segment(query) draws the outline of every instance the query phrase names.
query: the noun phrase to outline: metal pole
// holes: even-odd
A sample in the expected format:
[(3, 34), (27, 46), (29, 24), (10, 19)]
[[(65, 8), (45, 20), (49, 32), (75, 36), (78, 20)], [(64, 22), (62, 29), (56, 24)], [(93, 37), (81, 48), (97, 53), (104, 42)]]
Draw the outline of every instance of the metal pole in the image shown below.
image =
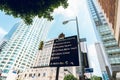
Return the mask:
[(91, 80), (92, 80), (92, 73), (90, 73), (90, 76)]
[(79, 58), (79, 65), (81, 66), (80, 69), (80, 78), (83, 80), (84, 80), (83, 74), (84, 76), (83, 65), (83, 60), (81, 51), (80, 40), (80, 36), (79, 31), (78, 20), (76, 16), (76, 21), (77, 33), (78, 45)]
[(61, 67), (57, 67), (56, 72), (56, 76), (55, 80), (58, 80), (59, 76), (59, 68)]

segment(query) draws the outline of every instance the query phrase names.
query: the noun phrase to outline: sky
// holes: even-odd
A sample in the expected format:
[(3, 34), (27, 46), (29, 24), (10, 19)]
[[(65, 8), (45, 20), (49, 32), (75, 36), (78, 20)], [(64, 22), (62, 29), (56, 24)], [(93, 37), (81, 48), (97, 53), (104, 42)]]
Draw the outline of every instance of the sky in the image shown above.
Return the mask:
[(0, 12), (0, 41), (4, 36), (4, 35), (8, 33), (13, 26), (13, 25), (19, 21), (21, 20), (18, 18), (14, 18), (13, 16), (5, 15), (5, 13), (1, 11)]
[[(75, 19), (77, 16), (78, 20), (78, 24), (79, 28), (80, 38), (86, 38), (87, 40), (86, 42), (88, 46), (89, 53), (90, 55), (92, 54), (91, 58), (95, 58), (96, 57), (95, 54), (94, 47), (90, 47), (96, 42), (97, 42), (97, 41), (93, 27), (92, 21), (90, 19), (90, 15), (88, 11), (87, 0), (68, 0), (69, 5), (67, 9), (62, 8), (64, 7), (60, 7), (57, 9), (55, 9), (53, 14), (52, 15), (54, 16), (54, 20), (48, 33), (47, 40), (48, 40), (52, 39), (57, 38), (60, 33), (64, 33), (66, 37), (68, 36), (77, 35), (76, 30), (77, 32), (76, 25), (76, 21), (71, 21), (65, 25), (62, 24), (62, 22), (66, 20)], [(16, 23), (22, 19), (12, 17), (12, 16), (5, 15), (3, 11), (2, 13), (0, 10), (0, 40), (4, 37), (6, 33), (7, 34), (14, 25)], [(95, 64), (94, 60), (93, 62), (92, 60), (93, 64)], [(93, 53), (94, 51), (94, 55)]]
[[(65, 25), (62, 24), (62, 22), (66, 20), (75, 19), (77, 15), (79, 25), (77, 26), (79, 26), (80, 38), (85, 38), (87, 39), (87, 43), (90, 44), (94, 43), (96, 40), (95, 34), (92, 26), (93, 26), (91, 22), (89, 13), (87, 8), (86, 1), (87, 0), (77, 0), (71, 1), (73, 0), (68, 0), (69, 5), (67, 9), (64, 9), (64, 8), (60, 6), (59, 8), (54, 10), (53, 17), (54, 15), (54, 20), (51, 26), (51, 28), (48, 34), (47, 39), (48, 40), (56, 38), (59, 34), (63, 32), (66, 36), (66, 37), (68, 36), (77, 35), (76, 30), (76, 22), (74, 21), (72, 21)], [(3, 11), (2, 13), (0, 10), (0, 40), (2, 39), (5, 34), (7, 34), (14, 25), (16, 23), (21, 20), (19, 18), (15, 18), (12, 16), (5, 15)]]
[(89, 44), (93, 44), (96, 40), (97, 42), (96, 38), (93, 28), (92, 21), (91, 23), (90, 16), (88, 10), (87, 3), (86, 5), (86, 0), (77, 0), (71, 1), (73, 0), (68, 0), (69, 4), (68, 8), (66, 9), (65, 9), (61, 7), (60, 7), (54, 11), (54, 20), (52, 26), (48, 35), (48, 39), (50, 39), (56, 37), (61, 33), (63, 32), (66, 36), (76, 35), (77, 34), (76, 31), (76, 23), (75, 21), (71, 21), (65, 25), (62, 24), (62, 22), (66, 20), (75, 19), (77, 15), (79, 26), (78, 24), (79, 28), (80, 38), (85, 38), (87, 39), (87, 43)]

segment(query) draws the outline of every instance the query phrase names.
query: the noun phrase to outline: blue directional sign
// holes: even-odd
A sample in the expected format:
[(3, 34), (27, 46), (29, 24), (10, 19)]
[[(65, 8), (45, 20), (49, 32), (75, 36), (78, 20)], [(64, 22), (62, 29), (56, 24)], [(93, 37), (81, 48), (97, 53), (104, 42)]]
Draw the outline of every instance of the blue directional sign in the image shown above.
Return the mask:
[(55, 39), (54, 41), (51, 57), (50, 61), (50, 65), (51, 67), (55, 67), (70, 66), (79, 66), (79, 60), (78, 51), (78, 47), (77, 36), (70, 36), (72, 37), (67, 37), (63, 39)]
[(85, 73), (92, 73), (93, 72), (93, 68), (85, 68)]

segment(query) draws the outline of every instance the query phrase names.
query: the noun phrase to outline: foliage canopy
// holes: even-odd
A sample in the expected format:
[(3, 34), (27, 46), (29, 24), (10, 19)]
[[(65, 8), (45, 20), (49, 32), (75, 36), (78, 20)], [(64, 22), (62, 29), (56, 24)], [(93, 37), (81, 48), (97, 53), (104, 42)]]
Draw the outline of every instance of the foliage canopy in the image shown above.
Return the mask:
[(54, 10), (54, 9), (59, 7), (60, 6), (64, 6), (62, 7), (67, 8), (68, 5), (67, 0), (0, 0), (0, 10), (3, 11), (8, 15), (13, 15), (15, 17), (23, 19), (26, 24), (32, 24), (33, 19), (32, 21), (32, 19), (36, 16), (40, 17), (39, 18), (43, 17), (48, 19), (49, 20), (53, 20), (53, 16), (51, 14)]
[(67, 74), (64, 78), (64, 80), (79, 80), (72, 75), (70, 73), (68, 76)]

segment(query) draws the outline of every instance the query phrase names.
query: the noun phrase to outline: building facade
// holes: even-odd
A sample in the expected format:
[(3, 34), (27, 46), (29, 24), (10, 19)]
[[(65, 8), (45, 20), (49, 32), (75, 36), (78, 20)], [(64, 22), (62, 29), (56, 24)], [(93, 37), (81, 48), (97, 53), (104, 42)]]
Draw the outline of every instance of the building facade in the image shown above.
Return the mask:
[(120, 47), (120, 17), (119, 19), (120, 15), (120, 1), (118, 0), (98, 0), (99, 3), (103, 12), (104, 12), (104, 14), (110, 26), (112, 27), (114, 35)]
[(6, 42), (5, 40), (1, 42), (0, 47), (0, 53), (4, 47), (7, 43), (7, 40)]
[(28, 68), (32, 66), (37, 54), (38, 48), (40, 41), (45, 40), (48, 30), (50, 27), (50, 22), (45, 19), (41, 18), (40, 20), (37, 16), (36, 19), (35, 17), (32, 25), (27, 25), (23, 22), (22, 21), (16, 24), (14, 28), (11, 33), (9, 33), (7, 38), (8, 38), (7, 44), (4, 47), (0, 53), (0, 68), (2, 71), (2, 77), (4, 78), (6, 78), (10, 75), (8, 75), (11, 69), (12, 70), (13, 70), (17, 72), (23, 71)]
[(42, 51), (39, 52), (39, 55), (37, 59), (36, 58), (35, 66), (49, 66), (51, 55), (53, 46), (54, 40), (52, 40), (45, 42), (45, 43), (43, 47)]
[[(42, 68), (34, 68), (28, 69), (22, 73), (19, 73), (19, 74), (16, 80), (57, 80), (55, 79), (56, 77), (56, 67), (51, 67), (53, 68), (49, 67), (46, 67)], [(61, 67), (59, 71), (59, 76), (58, 80), (63, 80), (66, 75), (69, 74), (73, 74), (73, 72), (75, 68), (76, 67), (68, 67), (70, 68)]]
[[(50, 41), (45, 42), (42, 50), (38, 51), (37, 57), (35, 61), (34, 66), (33, 68), (30, 68), (21, 73), (18, 74), (18, 76), (17, 80), (55, 80), (56, 76), (56, 71), (57, 67), (50, 67), (49, 65), (52, 51), (54, 40), (50, 40)], [(63, 80), (65, 75), (70, 74), (74, 75), (75, 77), (79, 76), (76, 74), (76, 67), (60, 67), (58, 80)]]
[[(105, 18), (105, 17), (101, 11), (101, 9), (99, 7), (97, 2), (92, 0), (87, 0), (88, 2), (89, 10), (91, 15), (91, 19), (92, 19), (94, 25), (94, 29), (95, 29), (97, 33), (95, 34), (99, 34), (97, 36), (98, 39), (99, 37), (98, 41), (99, 39), (101, 43), (102, 42), (105, 52), (108, 58), (109, 62), (111, 65), (111, 70), (109, 66), (108, 70), (109, 68), (109, 71), (112, 70), (112, 74), (111, 72), (112, 78), (115, 78), (116, 77), (116, 73), (120, 71), (120, 66), (119, 68), (120, 64), (120, 48), (119, 48), (117, 43), (112, 32), (112, 30), (109, 26)], [(110, 74), (109, 77), (110, 79)]]
[(108, 65), (106, 61), (107, 60), (108, 60), (105, 53), (104, 52), (103, 48), (102, 47), (101, 43), (95, 43), (95, 48), (97, 56), (98, 61), (100, 66), (100, 69), (102, 74), (103, 80), (109, 80), (108, 74), (110, 75), (110, 72), (108, 71), (109, 72), (107, 75), (107, 71)]

